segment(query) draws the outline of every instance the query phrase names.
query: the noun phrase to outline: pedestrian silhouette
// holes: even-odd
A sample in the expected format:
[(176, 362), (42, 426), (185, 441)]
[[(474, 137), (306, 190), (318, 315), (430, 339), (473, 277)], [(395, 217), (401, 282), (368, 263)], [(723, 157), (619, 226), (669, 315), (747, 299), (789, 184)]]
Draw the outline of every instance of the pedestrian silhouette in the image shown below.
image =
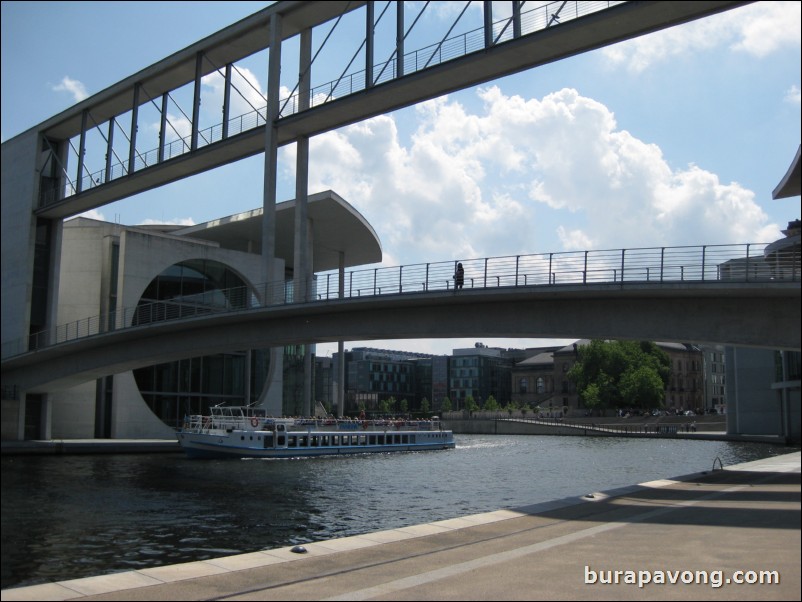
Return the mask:
[(464, 270), (462, 264), (458, 263), (455, 274), (454, 275), (455, 289), (462, 289), (464, 282)]

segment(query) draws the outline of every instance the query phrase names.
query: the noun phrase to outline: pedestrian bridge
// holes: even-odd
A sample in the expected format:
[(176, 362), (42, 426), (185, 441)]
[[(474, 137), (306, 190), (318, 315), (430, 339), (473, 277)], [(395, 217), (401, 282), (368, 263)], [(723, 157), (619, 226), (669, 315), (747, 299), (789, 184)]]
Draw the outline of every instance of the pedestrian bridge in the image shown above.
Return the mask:
[(68, 324), (3, 349), (2, 374), (3, 386), (27, 392), (71, 386), (106, 375), (183, 358), (236, 350), (341, 341), (470, 337), (630, 339), (709, 343), (779, 349), (800, 349), (800, 256), (765, 257), (765, 244), (747, 244), (552, 253), (462, 260), (466, 278), (463, 289), (455, 290), (452, 277), (458, 261), (387, 267), (318, 275), (315, 290), (301, 297), (293, 283), (272, 283), (140, 306)]

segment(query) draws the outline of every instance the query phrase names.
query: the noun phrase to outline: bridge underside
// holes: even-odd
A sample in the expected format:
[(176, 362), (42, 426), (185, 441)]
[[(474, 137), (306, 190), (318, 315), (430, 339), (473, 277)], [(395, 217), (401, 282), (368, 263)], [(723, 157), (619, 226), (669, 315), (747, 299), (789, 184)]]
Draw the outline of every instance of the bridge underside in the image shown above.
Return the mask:
[(799, 350), (802, 330), (799, 286), (795, 282), (770, 288), (759, 284), (724, 285), (718, 284), (628, 286), (625, 290), (613, 285), (567, 287), (553, 290), (522, 289), (408, 294), (276, 307), (214, 317), (160, 323), (94, 337), (30, 353), (3, 363), (3, 384), (17, 385), (20, 391), (35, 392), (68, 387), (104, 376), (158, 363), (219, 352), (300, 344), (361, 340), (474, 337), (627, 339), (726, 344), (736, 346)]

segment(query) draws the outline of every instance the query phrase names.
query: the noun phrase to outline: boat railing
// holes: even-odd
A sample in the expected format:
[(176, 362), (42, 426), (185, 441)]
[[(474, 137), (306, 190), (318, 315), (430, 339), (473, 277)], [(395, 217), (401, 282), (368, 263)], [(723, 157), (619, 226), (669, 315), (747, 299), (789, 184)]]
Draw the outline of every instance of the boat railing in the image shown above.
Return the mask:
[(231, 415), (216, 413), (212, 415), (190, 415), (185, 418), (183, 430), (200, 433), (209, 432), (213, 430), (260, 430), (267, 427), (269, 431), (272, 425), (282, 423), (287, 424), (292, 430), (303, 429), (311, 431), (330, 429), (344, 431), (370, 430), (375, 431), (403, 430), (414, 431), (435, 431), (444, 430), (440, 420), (377, 419), (297, 418), (291, 421), (287, 419), (278, 419), (262, 416)]
[(329, 428), (340, 430), (407, 430), (430, 431), (443, 430), (439, 420), (384, 418), (386, 419), (355, 419), (315, 418), (295, 419), (295, 426), (306, 427), (311, 430), (321, 430)]

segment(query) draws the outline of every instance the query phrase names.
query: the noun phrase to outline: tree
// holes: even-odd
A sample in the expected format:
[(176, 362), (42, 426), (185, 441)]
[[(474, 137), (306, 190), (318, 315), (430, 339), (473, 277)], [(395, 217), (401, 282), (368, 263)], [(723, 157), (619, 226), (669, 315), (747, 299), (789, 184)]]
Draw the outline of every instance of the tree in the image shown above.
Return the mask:
[(465, 400), (465, 408), (471, 412), (476, 411), (480, 409), (478, 405), (472, 396), (468, 396)]
[(626, 405), (633, 406), (639, 406), (643, 408), (656, 408), (661, 407), (665, 396), (665, 388), (663, 382), (655, 370), (646, 366), (641, 366), (629, 370), (622, 376), (620, 386), (622, 398)]
[(400, 402), (399, 406), (399, 410), (401, 414), (407, 414), (408, 412), (408, 400), (403, 398)]
[(652, 342), (610, 341), (592, 340), (589, 345), (579, 348), (577, 361), (568, 373), (569, 379), (575, 383), (580, 398), (586, 407), (592, 410), (614, 407), (634, 407), (651, 408), (660, 406), (664, 397), (664, 392), (670, 377), (670, 361), (667, 355)]
[(423, 415), (426, 415), (430, 413), (430, 404), (427, 398), (424, 397), (421, 401), (421, 403), (420, 410)]
[(483, 409), (489, 411), (498, 411), (500, 408), (500, 406), (493, 395), (490, 395), (485, 402)]
[(452, 406), (451, 401), (448, 397), (444, 397), (441, 403), (441, 412), (449, 412), (452, 410)]

